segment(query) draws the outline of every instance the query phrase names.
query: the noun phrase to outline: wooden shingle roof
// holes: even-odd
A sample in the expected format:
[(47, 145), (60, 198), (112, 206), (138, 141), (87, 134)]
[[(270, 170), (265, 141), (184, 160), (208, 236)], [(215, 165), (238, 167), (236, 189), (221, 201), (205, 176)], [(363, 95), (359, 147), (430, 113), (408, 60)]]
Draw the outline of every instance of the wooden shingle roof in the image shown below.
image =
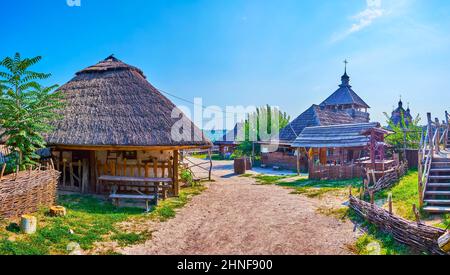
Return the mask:
[(279, 139), (280, 143), (289, 144), (293, 142), (302, 132), (306, 127), (318, 126), (322, 126), (344, 124), (358, 123), (369, 122), (359, 117), (353, 118), (348, 112), (340, 110), (332, 110), (323, 108), (317, 105), (313, 105), (300, 115), (280, 131)]
[(291, 147), (320, 148), (331, 148), (354, 147), (368, 146), (369, 138), (365, 133), (369, 130), (375, 128), (380, 128), (380, 123), (376, 122), (372, 123), (366, 123), (348, 124), (328, 126), (310, 127), (305, 128), (303, 131), (293, 143)]
[(350, 105), (354, 105), (361, 108), (370, 108), (370, 106), (359, 96), (353, 91), (352, 87), (349, 83), (350, 79), (346, 72), (342, 77), (342, 83), (336, 91), (324, 101), (319, 105), (324, 106), (331, 106)]

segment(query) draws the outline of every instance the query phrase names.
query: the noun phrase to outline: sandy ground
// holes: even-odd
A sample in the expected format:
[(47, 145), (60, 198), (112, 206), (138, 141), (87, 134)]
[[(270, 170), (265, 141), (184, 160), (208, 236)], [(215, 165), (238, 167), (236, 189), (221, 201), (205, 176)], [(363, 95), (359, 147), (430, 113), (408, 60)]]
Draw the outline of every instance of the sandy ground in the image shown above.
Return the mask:
[(129, 254), (233, 254), (243, 255), (258, 254), (352, 254), (348, 247), (353, 244), (359, 234), (352, 223), (318, 213), (318, 208), (326, 206), (339, 206), (342, 202), (327, 198), (313, 199), (300, 195), (290, 194), (292, 190), (272, 185), (258, 185), (253, 178), (238, 177), (232, 174), (232, 167), (230, 162), (214, 162), (214, 176), (215, 182), (209, 184), (208, 189), (200, 195), (193, 198), (191, 202), (177, 213), (176, 217), (166, 222), (157, 224), (151, 240), (143, 244), (123, 249), (120, 253)]

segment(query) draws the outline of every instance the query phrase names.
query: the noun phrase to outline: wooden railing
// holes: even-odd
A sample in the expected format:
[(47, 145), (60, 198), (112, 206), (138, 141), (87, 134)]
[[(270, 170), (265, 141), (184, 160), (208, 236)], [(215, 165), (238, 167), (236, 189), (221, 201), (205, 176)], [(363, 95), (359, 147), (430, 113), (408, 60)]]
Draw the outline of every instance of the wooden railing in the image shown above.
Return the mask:
[(447, 145), (449, 130), (449, 117), (447, 111), (445, 113), (445, 120), (441, 125), (437, 117), (433, 123), (431, 117), (431, 113), (427, 113), (428, 124), (425, 133), (422, 132), (419, 150), (419, 165), (418, 169), (419, 177), (419, 197), (420, 207), (422, 207), (426, 191), (433, 158), (435, 154), (439, 154), (441, 151), (441, 146), (446, 150)]

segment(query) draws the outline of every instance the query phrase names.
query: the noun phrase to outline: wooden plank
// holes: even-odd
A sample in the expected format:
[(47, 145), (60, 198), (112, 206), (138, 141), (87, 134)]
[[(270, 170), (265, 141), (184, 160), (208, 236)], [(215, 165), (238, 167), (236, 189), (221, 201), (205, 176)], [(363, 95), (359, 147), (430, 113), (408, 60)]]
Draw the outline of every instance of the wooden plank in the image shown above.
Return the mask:
[(156, 199), (156, 196), (154, 195), (138, 195), (120, 194), (112, 194), (108, 196), (112, 199), (145, 199), (152, 200)]
[(179, 174), (178, 170), (179, 156), (179, 152), (178, 150), (174, 150), (173, 153), (173, 172), (174, 170), (173, 176), (173, 180), (174, 196), (179, 196), (180, 188), (179, 182), (179, 178), (178, 174)]
[(178, 150), (201, 149), (208, 149), (212, 147), (212, 145), (197, 146), (193, 145), (177, 146), (115, 146), (111, 145), (101, 146), (94, 146), (62, 145), (55, 145), (51, 146), (59, 150), (64, 150), (95, 151), (167, 151)]
[(70, 186), (73, 187), (75, 186), (74, 181), (73, 167), (73, 163), (71, 162), (69, 162), (69, 171), (70, 175), (69, 173), (70, 179)]
[(136, 177), (132, 177), (126, 176), (128, 177), (120, 176), (116, 176), (104, 175), (99, 177), (99, 180), (104, 181), (123, 182), (156, 182), (171, 183), (173, 179), (169, 178), (160, 178), (156, 177), (152, 178)]
[(155, 177), (158, 177), (158, 172), (157, 174), (158, 167), (158, 163), (156, 158), (154, 159), (153, 160), (153, 174), (154, 172), (153, 176)]
[(88, 192), (89, 174), (89, 163), (88, 159), (83, 159), (82, 164), (82, 172), (81, 191), (82, 193), (86, 193)]

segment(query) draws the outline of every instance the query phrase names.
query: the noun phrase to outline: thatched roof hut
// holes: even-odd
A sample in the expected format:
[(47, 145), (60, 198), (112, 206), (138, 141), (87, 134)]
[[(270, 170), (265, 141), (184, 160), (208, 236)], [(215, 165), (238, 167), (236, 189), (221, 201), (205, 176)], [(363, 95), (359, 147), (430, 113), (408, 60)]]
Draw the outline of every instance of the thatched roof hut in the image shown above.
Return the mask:
[(58, 92), (63, 94), (66, 102), (65, 106), (60, 112), (63, 118), (54, 123), (55, 131), (48, 135), (47, 141), (50, 146), (91, 146), (95, 147), (110, 146), (150, 147), (165, 146), (184, 147), (211, 146), (211, 142), (202, 133), (189, 119), (183, 118), (182, 129), (187, 130), (191, 129), (190, 139), (182, 139), (180, 131), (172, 131), (173, 126), (180, 118), (172, 118), (172, 112), (176, 110), (176, 106), (147, 81), (142, 71), (137, 68), (126, 64), (112, 56), (96, 64), (78, 72), (74, 78), (60, 88)]
[(105, 177), (113, 178), (121, 180), (133, 178), (135, 181), (150, 177), (154, 179), (170, 179), (171, 194), (177, 195), (180, 187), (178, 183), (179, 151), (184, 149), (201, 148), (209, 148), (213, 145), (204, 135), (175, 105), (148, 82), (140, 69), (126, 64), (111, 55), (97, 64), (79, 71), (74, 78), (56, 91), (64, 96), (65, 105), (60, 111), (61, 119), (52, 123), (56, 129), (45, 138), (52, 149), (53, 161), (62, 174), (60, 185), (61, 190), (102, 193), (108, 191), (108, 186), (100, 184)]

